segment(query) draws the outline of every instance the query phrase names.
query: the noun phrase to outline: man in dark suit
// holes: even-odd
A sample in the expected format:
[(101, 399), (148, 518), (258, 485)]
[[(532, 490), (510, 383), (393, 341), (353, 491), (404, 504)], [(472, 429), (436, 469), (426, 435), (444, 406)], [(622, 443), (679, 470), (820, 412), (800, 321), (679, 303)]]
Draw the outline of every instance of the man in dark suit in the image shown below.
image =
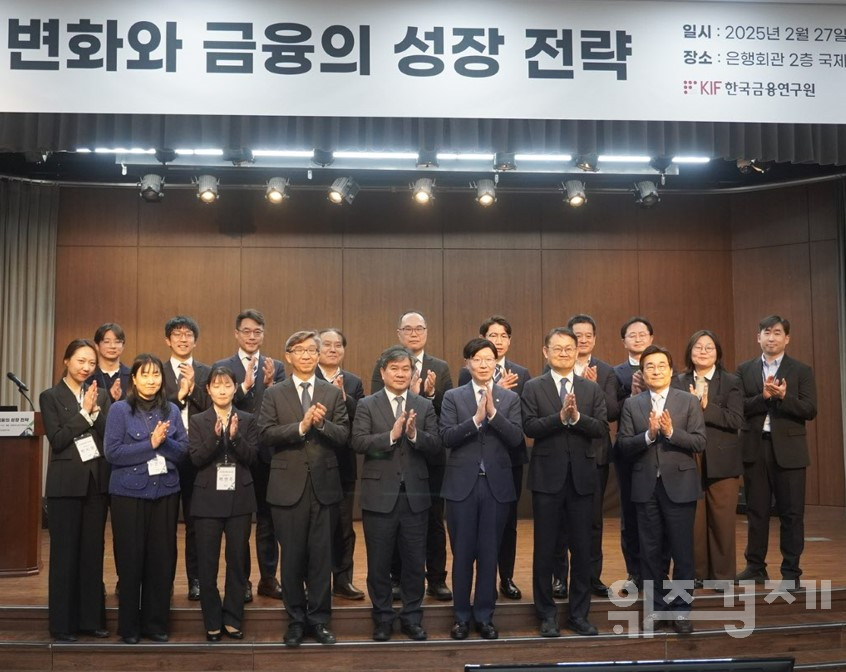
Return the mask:
[(432, 402), (408, 390), (414, 369), (411, 353), (401, 346), (393, 346), (381, 353), (380, 364), (384, 388), (360, 401), (352, 430), (352, 446), (356, 452), (364, 454), (361, 491), (362, 519), (367, 549), (368, 573), (367, 581), (374, 623), (373, 640), (386, 642), (391, 636), (396, 615), (392, 607), (391, 567), (394, 549), (398, 548), (402, 558), (400, 579), (402, 606), (400, 617), (402, 631), (411, 639), (421, 641), (428, 637), (422, 625), (427, 520), (431, 499), (426, 455), (440, 451), (437, 421)]
[[(511, 452), (512, 472), (515, 487), (516, 499), (511, 505), (508, 520), (504, 531), (498, 559), (498, 565), (500, 581), (499, 589), (503, 597), (514, 600), (520, 600), (523, 594), (513, 581), (513, 577), (516, 555), (517, 531), (517, 510), (522, 491), (524, 465), (529, 461), (525, 439)], [(512, 327), (506, 318), (500, 315), (493, 315), (483, 322), (479, 330), (481, 337), (491, 341), (497, 347), (497, 359), (493, 382), (501, 387), (514, 391), (518, 396), (522, 396), (523, 386), (531, 378), (528, 369), (506, 358), (511, 343)], [(458, 386), (464, 385), (472, 379), (468, 368), (462, 368), (459, 373)]]
[[(619, 419), (619, 383), (612, 367), (592, 354), (596, 344), (596, 323), (590, 315), (579, 314), (570, 318), (567, 327), (573, 331), (577, 340), (577, 354), (574, 371), (579, 376), (598, 384), (605, 397), (608, 424)], [(603, 511), (605, 494), (609, 473), (609, 458), (611, 443), (609, 431), (604, 437), (594, 440), (594, 446), (597, 474), (597, 484), (593, 499), (590, 559), (591, 565), (590, 589), (594, 595), (608, 597), (609, 587), (602, 582), (601, 577), (603, 562), (602, 545), (604, 522)], [(564, 598), (568, 596), (566, 589), (569, 564), (566, 528), (562, 528), (556, 555), (557, 562), (554, 570), (553, 597)]]
[[(644, 631), (656, 630), (665, 620), (671, 620), (673, 628), (678, 634), (690, 634), (694, 628), (689, 618), (694, 580), (693, 531), (696, 503), (701, 494), (700, 476), (693, 455), (704, 450), (706, 442), (705, 423), (699, 400), (693, 394), (670, 387), (673, 374), (671, 353), (659, 346), (651, 345), (643, 351), (640, 360), (644, 383), (648, 389), (629, 399), (623, 405), (616, 448), (633, 463), (631, 496), (637, 510), (642, 578), (648, 594), (650, 585), (653, 591), (653, 610), (644, 620)], [(668, 603), (669, 589), (664, 587), (668, 554), (673, 563), (673, 581), (681, 591)]]
[[(497, 639), (498, 632), (492, 621), (497, 592), (496, 580), (499, 551), (511, 504), (516, 498), (512, 474), (510, 454), (524, 440), (520, 412), (520, 400), (517, 394), (492, 383), (498, 354), (496, 346), (486, 339), (476, 338), (464, 345), (463, 356), (472, 378), (471, 382), (445, 393), (440, 418), (440, 434), (448, 455), (442, 491), (443, 498), (448, 501), (447, 520), (453, 559), (453, 585), (455, 624), (450, 632), (452, 639), (467, 639), (471, 615), (482, 638)], [(474, 602), (470, 602), (471, 589), (474, 593)], [(473, 587), (474, 565), (476, 579)]]
[[(338, 458), (343, 495), (333, 537), (333, 595), (350, 600), (364, 600), (364, 593), (353, 584), (353, 560), (356, 538), (353, 526), (353, 514), (355, 490), (357, 475), (357, 457), (349, 443), (336, 451)], [(362, 381), (358, 376), (341, 368), (347, 343), (345, 335), (338, 328), (327, 328), (318, 332), (320, 343), (320, 350), (318, 368), (314, 371), (317, 377), (333, 384), (341, 391), (351, 426), (354, 420), (358, 401), (364, 397)]]
[[(188, 430), (190, 417), (209, 408), (211, 403), (206, 390), (210, 367), (192, 358), (199, 334), (199, 327), (191, 317), (179, 315), (172, 318), (165, 324), (165, 341), (170, 351), (170, 359), (164, 361), (163, 382), (167, 398), (179, 408), (184, 428)], [(194, 601), (200, 600), (200, 588), (195, 530), (191, 513), (191, 502), (197, 470), (189, 458), (178, 465), (180, 480), (180, 491), (185, 529), (185, 568), (189, 586), (188, 599)]]
[(547, 637), (560, 636), (556, 608), (552, 591), (553, 570), (556, 559), (557, 530), (565, 528), (572, 559), (570, 576), (568, 628), (582, 635), (597, 635), (597, 629), (587, 620), (590, 602), (592, 502), (596, 486), (595, 441), (606, 438), (608, 431), (604, 393), (597, 384), (574, 374), (577, 351), (577, 338), (570, 328), (556, 327), (545, 336), (543, 351), (551, 370), (526, 384), (522, 400), (524, 432), (535, 441), (529, 466), (528, 488), (533, 492), (534, 528), (552, 533), (535, 535), (533, 554), (533, 595), (536, 612), (541, 622), (540, 635)]
[(766, 567), (771, 499), (773, 495), (780, 522), (781, 576), (787, 588), (795, 587), (801, 576), (800, 560), (804, 547), (804, 514), (806, 469), (810, 462), (806, 438), (806, 422), (813, 420), (817, 415), (815, 378), (809, 366), (784, 354), (790, 339), (790, 322), (777, 315), (771, 315), (760, 321), (757, 338), (763, 356), (743, 363), (738, 368), (744, 399), (744, 424), (741, 430), (741, 446), (744, 465), (744, 483), (747, 503), (748, 537), (745, 554), (746, 568), (737, 576), (737, 580), (753, 580), (762, 582), (768, 578)]
[[(615, 444), (612, 448), (612, 456), (619, 485), (621, 513), (621, 547), (628, 575), (625, 584), (624, 591), (634, 594), (641, 586), (641, 576), (639, 542), (638, 519), (634, 504), (631, 499), (632, 463), (617, 450)], [(627, 320), (620, 329), (622, 343), (627, 353), (627, 359), (613, 368), (619, 384), (619, 408), (630, 396), (635, 396), (645, 390), (640, 364), (641, 353), (653, 342), (653, 327), (647, 319), (641, 316), (636, 316)]]
[[(239, 409), (258, 417), (266, 388), (285, 379), (284, 365), (279, 361), (262, 355), (260, 351), (265, 335), (265, 318), (259, 310), (247, 309), (238, 314), (235, 321), (235, 338), (240, 350), (231, 357), (216, 362), (214, 366), (226, 366), (235, 374), (238, 385), (233, 404)], [(267, 487), (270, 471), (270, 458), (260, 451), (259, 458), (252, 467), (257, 504), (255, 534), (255, 549), (261, 577), (257, 592), (261, 595), (276, 599), (282, 599), (282, 590), (277, 577), (279, 550), (274, 532), (270, 509), (266, 500)], [(246, 602), (252, 601), (252, 588), (249, 579), (251, 572), (251, 561), (248, 553), (246, 570), (248, 579), (245, 597)]]
[(286, 361), (292, 368), (292, 377), (268, 389), (263, 399), (259, 423), (260, 445), (273, 455), (266, 499), (272, 508), (273, 523), (281, 548), (282, 590), (289, 623), (284, 639), (285, 646), (298, 646), (302, 641), (307, 627), (320, 644), (333, 644), (337, 640), (327, 625), (331, 616), (332, 534), (338, 503), (343, 499), (336, 451), (346, 445), (349, 437), (349, 421), (341, 391), (335, 386), (316, 377), (314, 373), (318, 363), (319, 339), (314, 331), (297, 331), (286, 342)]
[(97, 347), (98, 364), (94, 373), (87, 379), (86, 384), (96, 382), (98, 387), (108, 392), (112, 402), (125, 399), (130, 383), (130, 369), (120, 361), (125, 345), (125, 332), (119, 324), (113, 323), (104, 323), (97, 328), (94, 337), (94, 341)]
[[(399, 342), (413, 354), (415, 368), (410, 388), (414, 393), (419, 394), (432, 401), (436, 414), (440, 416), (441, 406), (445, 392), (452, 388), (451, 374), (446, 361), (433, 357), (425, 352), (428, 335), (425, 318), (417, 311), (409, 311), (400, 316), (397, 331)], [(438, 600), (447, 601), (452, 599), (452, 593), (446, 585), (446, 534), (444, 526), (444, 500), (440, 495), (444, 474), (445, 454), (442, 449), (439, 453), (427, 457), (429, 465), (429, 480), (433, 495), (432, 505), (429, 510), (426, 571), (428, 585), (426, 594)], [(381, 390), (384, 386), (377, 361), (371, 380), (371, 394)], [(395, 581), (400, 572), (397, 559), (393, 572)]]

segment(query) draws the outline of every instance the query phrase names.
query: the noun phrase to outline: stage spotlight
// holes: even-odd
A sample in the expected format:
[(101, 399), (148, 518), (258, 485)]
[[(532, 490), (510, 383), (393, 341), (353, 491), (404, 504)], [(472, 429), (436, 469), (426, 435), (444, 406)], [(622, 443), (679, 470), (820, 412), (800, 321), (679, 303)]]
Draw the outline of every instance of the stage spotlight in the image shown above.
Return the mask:
[(255, 162), (255, 159), (252, 150), (245, 148), (239, 148), (223, 151), (223, 160), (226, 161), (231, 162), (234, 167), (241, 167), (251, 165)]
[(437, 152), (433, 150), (419, 150), (416, 166), (419, 168), (436, 168), (440, 166), (437, 158)]
[(154, 155), (157, 161), (163, 164), (169, 163), (174, 161), (177, 157), (177, 153), (172, 149), (166, 148), (162, 148), (156, 150)]
[(739, 171), (744, 175), (751, 174), (755, 172), (763, 174), (770, 170), (773, 162), (767, 162), (755, 159), (751, 160), (747, 159), (737, 159), (736, 165)]
[(322, 167), (325, 167), (332, 164), (334, 160), (334, 155), (332, 151), (318, 149), (313, 150), (312, 162)]
[(596, 153), (591, 153), (578, 156), (575, 163), (576, 167), (585, 172), (598, 172), (598, 157)]
[(417, 203), (424, 204), (429, 204), (434, 198), (434, 194), (433, 194), (435, 181), (430, 178), (420, 178), (410, 185), (410, 189), (412, 190), (413, 198)]
[(565, 202), (567, 203), (572, 207), (579, 207), (586, 203), (586, 195), (584, 182), (577, 180), (568, 180), (562, 185), (565, 193)]
[(218, 192), (219, 183), (218, 179), (210, 175), (200, 175), (196, 180), (198, 190), (197, 197), (200, 201), (206, 204), (211, 204), (218, 200), (219, 196), (219, 190)]
[(142, 177), (138, 185), (140, 197), (147, 202), (160, 202), (164, 196), (164, 180), (161, 176), (154, 174), (147, 174)]
[(507, 171), (516, 170), (517, 167), (514, 153), (506, 152), (496, 152), (493, 166), (496, 171)]
[(335, 180), (332, 184), (327, 195), (329, 201), (335, 204), (341, 204), (346, 201), (346, 203), (351, 204), (360, 188), (354, 180), (350, 177), (343, 177)]
[(289, 197), (288, 191), (290, 182), (287, 178), (281, 177), (274, 177), (269, 180), (267, 184), (265, 197), (268, 202), (272, 204), (279, 204)]
[(642, 181), (634, 183), (634, 194), (636, 199), (636, 203), (644, 207), (651, 207), (660, 201), (658, 190), (654, 182), (650, 181)]
[(496, 202), (496, 189), (494, 181), (489, 179), (479, 180), (475, 185), (477, 192), (476, 201), (483, 207), (488, 207)]

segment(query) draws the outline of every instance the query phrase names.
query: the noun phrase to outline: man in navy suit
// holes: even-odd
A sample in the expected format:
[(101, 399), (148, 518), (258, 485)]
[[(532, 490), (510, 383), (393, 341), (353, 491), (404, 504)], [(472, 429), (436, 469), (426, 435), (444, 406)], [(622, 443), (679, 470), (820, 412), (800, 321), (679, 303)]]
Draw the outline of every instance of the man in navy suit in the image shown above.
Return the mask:
[[(233, 402), (236, 408), (258, 416), (266, 388), (285, 379), (284, 365), (279, 361), (262, 355), (260, 351), (265, 335), (265, 318), (259, 310), (247, 309), (238, 314), (235, 323), (235, 336), (239, 349), (236, 354), (226, 359), (216, 362), (214, 366), (225, 366), (234, 372), (238, 385)], [(260, 451), (259, 458), (252, 467), (257, 504), (255, 536), (256, 554), (261, 577), (257, 591), (260, 595), (282, 600), (282, 590), (277, 577), (279, 550), (274, 532), (270, 509), (266, 500), (267, 487), (269, 476), (269, 456)], [(250, 580), (251, 561), (248, 553), (246, 570), (248, 579), (245, 601), (252, 601), (252, 590)]]
[[(193, 354), (199, 334), (199, 327), (191, 317), (179, 315), (168, 320), (165, 326), (165, 341), (170, 351), (170, 358), (163, 361), (163, 382), (167, 398), (179, 408), (184, 428), (188, 431), (190, 418), (195, 414), (204, 411), (212, 405), (206, 390), (209, 375), (211, 370), (209, 366), (194, 359)], [(191, 503), (197, 470), (189, 458), (177, 465), (180, 478), (180, 491), (185, 529), (185, 568), (189, 586), (188, 599), (194, 601), (200, 600), (200, 587), (196, 538), (193, 518), (191, 514)]]
[(741, 364), (737, 372), (743, 390), (745, 422), (741, 430), (741, 446), (744, 465), (744, 481), (747, 504), (748, 538), (745, 554), (747, 566), (736, 579), (762, 582), (768, 578), (766, 568), (771, 500), (773, 496), (780, 521), (781, 576), (788, 588), (795, 587), (801, 576), (800, 560), (804, 547), (804, 513), (806, 469), (810, 462), (806, 438), (806, 422), (813, 420), (817, 415), (815, 378), (809, 366), (784, 354), (790, 339), (790, 321), (772, 314), (760, 321), (757, 339), (763, 355)]
[[(476, 338), (465, 344), (463, 354), (473, 380), (445, 393), (440, 418), (440, 434), (448, 455), (441, 496), (448, 501), (447, 523), (453, 556), (452, 574), (455, 623), (450, 636), (459, 641), (469, 636), (469, 623), (472, 616), (482, 639), (497, 639), (498, 632), (492, 621), (497, 592), (496, 579), (499, 550), (511, 503), (516, 500), (510, 454), (523, 440), (518, 394), (492, 383), (498, 353), (496, 346), (486, 339)], [(475, 565), (476, 578), (473, 605), (470, 601)]]
[[(699, 399), (688, 392), (672, 388), (673, 365), (670, 353), (660, 346), (651, 345), (642, 352), (640, 364), (647, 390), (627, 400), (623, 405), (617, 442), (617, 450), (632, 462), (631, 496), (637, 510), (642, 578), (647, 589), (651, 584), (653, 592), (652, 612), (644, 620), (644, 631), (655, 630), (666, 620), (671, 620), (673, 628), (678, 634), (690, 634), (694, 629), (689, 617), (691, 606), (687, 591), (691, 599), (695, 574), (693, 550), (693, 534), (696, 503), (701, 494), (701, 479), (693, 454), (702, 452), (706, 444), (705, 422)], [(666, 598), (671, 591), (664, 586), (668, 554), (673, 563), (673, 580), (681, 590), (669, 603)], [(665, 618), (669, 610), (672, 619)]]
[[(498, 563), (500, 582), (500, 593), (508, 599), (517, 600), (521, 599), (522, 593), (513, 580), (516, 553), (517, 533), (517, 510), (522, 491), (523, 467), (529, 461), (525, 440), (511, 452), (512, 472), (515, 487), (516, 499), (511, 505), (499, 553)], [(491, 341), (497, 348), (497, 359), (493, 382), (501, 387), (514, 391), (518, 396), (522, 396), (523, 386), (531, 378), (528, 369), (506, 358), (511, 342), (512, 328), (507, 319), (500, 315), (493, 315), (483, 322), (479, 330), (481, 337)], [(462, 368), (459, 374), (458, 384), (463, 385), (470, 381), (471, 377), (468, 368)]]
[(396, 615), (392, 606), (391, 566), (395, 547), (402, 557), (400, 579), (402, 606), (399, 616), (403, 633), (417, 642), (428, 637), (422, 626), (427, 522), (431, 498), (426, 455), (441, 451), (437, 419), (431, 402), (409, 390), (414, 369), (411, 353), (402, 346), (393, 346), (381, 353), (380, 364), (384, 388), (360, 401), (352, 430), (352, 447), (358, 453), (364, 454), (361, 491), (362, 520), (367, 548), (368, 575), (367, 581), (374, 623), (373, 640), (386, 641), (391, 638)]
[(597, 629), (587, 620), (590, 604), (592, 498), (597, 485), (594, 442), (606, 438), (608, 431), (604, 393), (597, 384), (574, 374), (577, 351), (576, 335), (569, 328), (555, 327), (545, 337), (543, 351), (551, 370), (526, 384), (522, 400), (524, 432), (535, 441), (530, 462), (528, 485), (533, 494), (534, 528), (545, 533), (535, 534), (533, 554), (533, 595), (536, 612), (541, 622), (540, 635), (554, 638), (560, 635), (552, 587), (558, 531), (565, 527), (572, 557), (570, 577), (568, 628), (582, 635), (597, 635)]
[[(344, 496), (339, 506), (339, 511), (333, 535), (333, 595), (350, 600), (364, 600), (364, 593), (352, 583), (354, 566), (353, 561), (356, 538), (353, 526), (354, 501), (357, 476), (357, 459), (349, 442), (335, 452), (339, 463), (341, 482)], [(355, 417), (357, 404), (364, 396), (362, 381), (358, 376), (341, 368), (347, 343), (345, 335), (337, 328), (327, 328), (319, 331), (320, 347), (319, 362), (315, 373), (317, 377), (335, 385), (342, 393), (351, 425)]]

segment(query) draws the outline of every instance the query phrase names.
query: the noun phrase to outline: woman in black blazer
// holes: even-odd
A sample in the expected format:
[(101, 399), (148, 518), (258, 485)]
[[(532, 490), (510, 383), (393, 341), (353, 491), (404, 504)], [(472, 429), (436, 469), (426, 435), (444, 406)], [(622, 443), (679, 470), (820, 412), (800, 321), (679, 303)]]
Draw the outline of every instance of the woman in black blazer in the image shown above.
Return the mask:
[(65, 374), (58, 384), (40, 394), (40, 408), (50, 448), (45, 490), (50, 538), (49, 581), (49, 626), (54, 639), (65, 642), (75, 641), (79, 633), (101, 638), (110, 636), (106, 629), (103, 578), (104, 534), (107, 510), (110, 467), (103, 455), (103, 438), (110, 401), (107, 391), (85, 381), (97, 367), (96, 345), (88, 339), (76, 339), (69, 344), (64, 355)]
[(739, 379), (722, 368), (722, 348), (715, 334), (707, 329), (694, 332), (685, 351), (686, 371), (677, 376), (674, 385), (699, 397), (706, 425), (707, 444), (704, 453), (695, 456), (699, 464), (704, 497), (698, 501), (694, 530), (695, 577), (699, 580), (709, 579), (719, 581), (718, 585), (732, 582), (736, 573), (736, 545), (735, 541), (736, 509), (741, 475), (743, 468), (738, 433), (743, 421), (743, 399)]
[[(253, 415), (235, 409), (232, 403), (236, 390), (235, 376), (229, 368), (215, 365), (210, 374), (207, 388), (213, 407), (191, 417), (189, 428), (189, 454), (198, 471), (194, 486), (191, 507), (195, 527), (201, 607), (208, 641), (220, 641), (223, 630), (230, 638), (243, 639), (242, 624), (244, 608), (244, 595), (247, 583), (245, 568), (250, 534), (252, 513), (256, 511), (256, 502), (250, 466), (257, 458), (257, 428)], [(222, 602), (217, 586), (221, 537), (226, 534), (226, 573), (224, 598)]]

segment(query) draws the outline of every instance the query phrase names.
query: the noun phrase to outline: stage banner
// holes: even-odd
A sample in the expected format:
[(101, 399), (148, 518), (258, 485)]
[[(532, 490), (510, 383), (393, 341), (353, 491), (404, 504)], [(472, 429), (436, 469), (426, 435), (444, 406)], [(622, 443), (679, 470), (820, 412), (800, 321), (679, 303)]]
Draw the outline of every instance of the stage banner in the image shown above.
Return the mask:
[(114, 2), (110, 0), (39, 0), (35, 2), (0, 0), (0, 112), (155, 114), (641, 120), (737, 122), (840, 123), (846, 122), (846, 8), (842, 5), (662, 1), (474, 0), (322, 0), (311, 2), (280, 0)]
[(33, 436), (35, 424), (35, 412), (0, 412), (0, 437), (10, 437)]

